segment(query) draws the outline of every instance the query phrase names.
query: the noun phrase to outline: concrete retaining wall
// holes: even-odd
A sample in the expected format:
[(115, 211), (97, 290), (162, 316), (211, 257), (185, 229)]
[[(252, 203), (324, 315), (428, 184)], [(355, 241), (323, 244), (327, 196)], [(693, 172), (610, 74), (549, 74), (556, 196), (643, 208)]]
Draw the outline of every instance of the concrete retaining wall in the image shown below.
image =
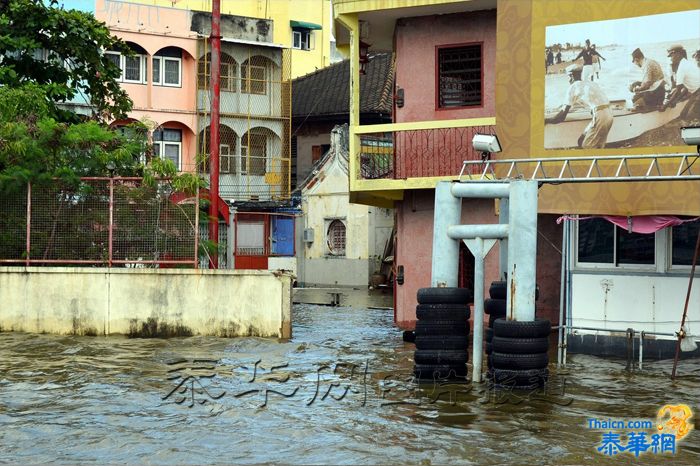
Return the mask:
[(244, 270), (128, 269), (42, 267), (0, 267), (0, 330), (61, 334), (97, 335), (126, 334), (132, 336), (183, 336), (192, 335), (231, 336), (291, 337), (291, 301), (292, 274), (264, 271)]

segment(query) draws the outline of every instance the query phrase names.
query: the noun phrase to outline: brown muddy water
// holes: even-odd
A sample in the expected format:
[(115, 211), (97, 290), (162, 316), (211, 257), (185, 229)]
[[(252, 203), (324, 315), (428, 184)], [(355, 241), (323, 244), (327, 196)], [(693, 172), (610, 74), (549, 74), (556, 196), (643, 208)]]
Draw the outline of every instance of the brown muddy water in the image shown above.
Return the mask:
[(676, 454), (644, 453), (637, 458), (627, 451), (611, 458), (597, 452), (603, 432), (588, 429), (587, 419), (655, 419), (657, 410), (665, 404), (685, 403), (697, 412), (700, 393), (700, 370), (697, 361), (681, 361), (677, 382), (669, 381), (670, 361), (646, 362), (644, 370), (626, 373), (624, 362), (572, 355), (566, 369), (558, 370), (551, 364), (552, 383), (548, 394), (495, 394), (484, 387), (427, 385), (418, 389), (411, 381), (414, 345), (402, 342), (401, 333), (392, 324), (392, 311), (301, 305), (294, 307), (294, 338), (288, 341), (251, 338), (188, 338), (157, 340), (0, 333), (0, 462), (129, 463), (294, 463), (312, 464), (401, 463), (440, 464), (625, 464), (700, 464), (700, 432), (694, 430), (676, 446)]

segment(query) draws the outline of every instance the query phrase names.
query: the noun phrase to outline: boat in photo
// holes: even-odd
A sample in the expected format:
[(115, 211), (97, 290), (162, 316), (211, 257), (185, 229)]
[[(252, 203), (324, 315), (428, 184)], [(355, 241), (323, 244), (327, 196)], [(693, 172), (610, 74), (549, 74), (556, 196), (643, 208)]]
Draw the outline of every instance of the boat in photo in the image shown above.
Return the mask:
[[(619, 143), (633, 139), (648, 131), (662, 126), (680, 116), (688, 101), (680, 102), (673, 107), (664, 110), (640, 111), (627, 108), (625, 100), (613, 100), (610, 104), (614, 115), (613, 125), (607, 138), (607, 144)], [(592, 114), (588, 108), (580, 108), (567, 114), (565, 121), (555, 124), (545, 124), (544, 131), (544, 149), (559, 149), (578, 148), (578, 140), (592, 119)]]

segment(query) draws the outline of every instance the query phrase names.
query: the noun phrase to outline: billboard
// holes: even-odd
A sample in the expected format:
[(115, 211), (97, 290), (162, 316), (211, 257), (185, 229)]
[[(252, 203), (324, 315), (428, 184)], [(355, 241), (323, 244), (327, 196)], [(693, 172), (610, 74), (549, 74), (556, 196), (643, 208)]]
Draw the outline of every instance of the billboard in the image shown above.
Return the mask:
[(544, 149), (603, 149), (683, 145), (679, 132), (680, 125), (695, 121), (700, 122), (700, 10), (685, 11), (609, 20), (553, 25), (545, 27), (545, 46), (542, 65), (535, 63), (531, 66), (544, 66)]

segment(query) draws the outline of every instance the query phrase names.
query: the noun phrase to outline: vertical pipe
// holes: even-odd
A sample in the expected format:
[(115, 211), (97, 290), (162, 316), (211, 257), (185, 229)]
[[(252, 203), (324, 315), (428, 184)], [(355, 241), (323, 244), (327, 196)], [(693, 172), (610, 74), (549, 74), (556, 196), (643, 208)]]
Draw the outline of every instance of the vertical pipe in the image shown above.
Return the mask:
[(113, 255), (113, 242), (114, 220), (113, 214), (114, 208), (114, 178), (110, 176), (109, 183), (109, 218), (108, 241), (108, 267), (112, 267)]
[(643, 345), (644, 331), (640, 331), (639, 336), (639, 369), (642, 370), (643, 360)]
[(194, 268), (197, 269), (199, 268), (199, 252), (198, 254), (200, 232), (199, 225), (199, 213), (200, 205), (199, 201), (200, 197), (200, 191), (199, 187), (196, 188), (195, 209), (195, 224), (194, 228), (195, 233), (194, 244)]
[(28, 267), (30, 264), (31, 238), (31, 183), (28, 183), (27, 188), (27, 208), (26, 212), (27, 216), (26, 225), (26, 252), (25, 265)]
[(235, 227), (235, 219), (236, 207), (230, 205), (229, 210), (229, 217), (227, 249), (227, 269), (234, 269), (234, 258), (235, 238), (236, 234)]
[[(499, 240), (499, 279), (505, 279), (505, 274), (508, 268), (508, 238), (506, 237)], [(499, 224), (509, 224), (509, 199), (504, 197), (499, 199)]]
[[(220, 0), (212, 0), (212, 15), (211, 30), (212, 52), (210, 86), (212, 90), (210, 131), (210, 189), (209, 220), (209, 239), (218, 247), (218, 212), (219, 186), (219, 158), (220, 136), (219, 130), (220, 120), (220, 60), (221, 46), (220, 23)], [(210, 268), (218, 269), (218, 250), (210, 256)]]
[(431, 286), (435, 287), (439, 286), (456, 287), (457, 283), (459, 267), (459, 241), (448, 237), (447, 230), (450, 225), (459, 225), (461, 214), (461, 198), (454, 197), (451, 193), (451, 181), (442, 181), (437, 184), (435, 191), (435, 202), (433, 232), (432, 263)]
[(680, 346), (682, 338), (687, 337), (684, 333), (684, 327), (687, 315), (688, 307), (691, 294), (695, 271), (700, 252), (700, 232), (699, 230), (689, 278), (689, 282), (685, 302), (683, 315), (682, 316), (680, 329), (678, 333), (678, 337), (674, 359), (671, 379), (675, 379), (678, 360), (680, 353)]
[(507, 319), (521, 321), (533, 321), (535, 317), (535, 289), (537, 234), (537, 206), (538, 182), (531, 180), (515, 180), (510, 183), (510, 203), (509, 210), (515, 213), (509, 219), (510, 228), (508, 246), (507, 311)]
[(484, 304), (484, 240), (478, 236), (475, 240), (476, 246), (472, 252), (475, 259), (474, 296), (473, 342), (472, 355), (473, 359), (472, 382), (482, 382), (482, 376), (483, 338)]
[(561, 368), (563, 360), (563, 335), (565, 327), (564, 316), (565, 278), (567, 251), (567, 233), (568, 229), (566, 218), (563, 222), (562, 237), (562, 245), (561, 249), (562, 253), (560, 283), (560, 303), (558, 329), (557, 365)]

